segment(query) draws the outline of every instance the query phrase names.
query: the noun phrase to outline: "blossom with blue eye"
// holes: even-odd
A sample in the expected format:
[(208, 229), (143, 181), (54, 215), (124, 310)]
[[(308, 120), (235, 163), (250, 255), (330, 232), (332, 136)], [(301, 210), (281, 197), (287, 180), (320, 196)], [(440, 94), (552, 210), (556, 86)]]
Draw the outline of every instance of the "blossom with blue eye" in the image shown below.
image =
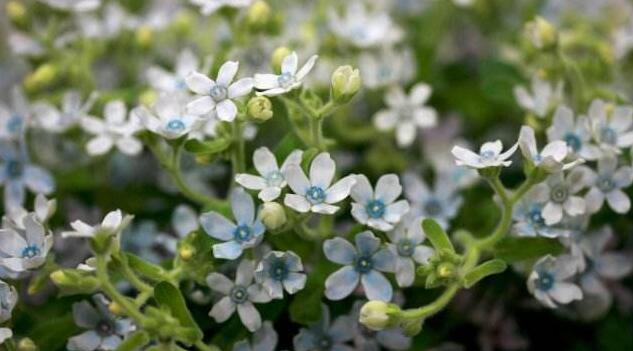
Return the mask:
[(524, 109), (532, 113), (539, 118), (545, 118), (548, 114), (563, 98), (563, 86), (560, 82), (554, 86), (548, 82), (540, 79), (537, 75), (533, 75), (531, 82), (532, 94), (523, 86), (518, 86), (514, 87), (514, 95), (519, 105)]
[(608, 155), (598, 159), (597, 172), (587, 167), (583, 167), (587, 175), (588, 182), (590, 185), (590, 190), (585, 196), (587, 208), (590, 213), (595, 213), (600, 210), (606, 199), (606, 201), (611, 209), (616, 212), (622, 214), (627, 213), (631, 207), (631, 202), (628, 196), (623, 190), (628, 187), (633, 183), (633, 167), (627, 166), (622, 166), (618, 168), (618, 161), (616, 157)]
[(263, 238), (265, 228), (260, 219), (256, 217), (255, 205), (252, 197), (241, 188), (237, 188), (230, 194), (230, 200), (235, 223), (214, 211), (203, 213), (199, 219), (202, 227), (209, 236), (225, 242), (213, 245), (213, 257), (232, 260), (241, 256), (244, 249), (253, 247), (260, 243)]
[(213, 80), (198, 72), (191, 72), (186, 78), (186, 83), (190, 90), (196, 94), (196, 98), (187, 104), (187, 111), (195, 115), (205, 115), (211, 113), (217, 116), (219, 120), (230, 122), (234, 120), (237, 114), (237, 107), (233, 100), (246, 95), (250, 93), (253, 87), (253, 78), (243, 78), (233, 83), (232, 82), (238, 70), (239, 63), (234, 61), (226, 61), (219, 69), (217, 80)]
[(266, 290), (271, 297), (277, 299), (282, 299), (284, 289), (290, 294), (294, 294), (304, 288), (306, 283), (306, 275), (303, 271), (303, 265), (300, 257), (291, 251), (284, 252), (278, 251), (270, 251), (259, 263), (255, 271), (255, 278)]
[(293, 339), (293, 344), (295, 351), (312, 351), (316, 350), (323, 351), (349, 351), (354, 350), (347, 344), (353, 337), (353, 331), (352, 327), (354, 323), (351, 316), (345, 315), (338, 317), (332, 323), (329, 309), (326, 304), (322, 304), (322, 313), (320, 321), (308, 327), (310, 328), (302, 328), (299, 332)]
[(83, 118), (88, 116), (88, 112), (92, 107), (98, 95), (96, 92), (92, 92), (83, 103), (80, 92), (72, 90), (65, 93), (62, 98), (61, 109), (47, 102), (41, 101), (35, 102), (32, 107), (35, 124), (47, 131), (55, 133), (61, 133), (66, 131), (77, 124)]
[(0, 257), (0, 265), (6, 269), (13, 272), (22, 272), (36, 268), (44, 264), (47, 255), (53, 243), (53, 235), (36, 219), (36, 215), (33, 213), (26, 216), (23, 220), (24, 230), (19, 230), (16, 228), (8, 228), (0, 229), (0, 251), (2, 254)]
[(186, 111), (184, 98), (176, 94), (161, 94), (150, 110), (144, 106), (137, 107), (131, 112), (139, 118), (142, 124), (147, 130), (160, 135), (168, 139), (176, 139), (188, 134), (199, 129), (205, 121), (199, 116), (190, 113)]
[(104, 218), (100, 224), (94, 225), (90, 225), (80, 220), (73, 221), (70, 225), (73, 230), (71, 231), (65, 231), (61, 234), (63, 238), (73, 237), (82, 238), (90, 238), (100, 233), (103, 234), (117, 236), (130, 224), (134, 216), (130, 215), (126, 215), (124, 216), (120, 209), (108, 213)]
[(415, 263), (422, 264), (426, 264), (431, 256), (434, 254), (434, 250), (430, 247), (422, 244), (426, 238), (425, 234), (421, 227), (422, 218), (416, 218), (404, 220), (393, 230), (387, 233), (391, 242), (388, 246), (395, 258), (395, 264), (394, 268), (397, 282), (400, 287), (407, 287), (413, 284), (415, 277)]
[(629, 106), (615, 106), (611, 114), (608, 113), (609, 108), (605, 102), (600, 99), (592, 100), (588, 113), (592, 136), (600, 148), (605, 152), (611, 154), (620, 154), (623, 149), (633, 146), (633, 107)]
[(153, 66), (147, 69), (146, 76), (148, 84), (155, 90), (159, 92), (176, 93), (187, 93), (187, 86), (184, 79), (192, 72), (200, 70), (201, 71), (208, 71), (204, 67), (200, 67), (199, 59), (196, 56), (189, 48), (184, 48), (178, 55), (176, 59), (173, 72), (165, 69), (159, 66)]
[(16, 304), (18, 300), (18, 295), (16, 289), (0, 279), (0, 323), (4, 323), (11, 318), (12, 311)]
[(48, 171), (38, 166), (31, 164), (25, 154), (7, 145), (0, 145), (0, 184), (4, 184), (4, 203), (6, 209), (13, 209), (21, 207), (24, 202), (25, 196), (25, 188), (37, 194), (49, 194), (55, 189), (55, 183), (53, 178)]
[(553, 118), (552, 124), (547, 130), (548, 141), (551, 142), (558, 140), (564, 141), (567, 145), (570, 153), (586, 160), (595, 160), (601, 156), (602, 152), (592, 141), (590, 126), (588, 119), (584, 116), (578, 116), (575, 120), (573, 111), (568, 107), (563, 105), (558, 107)]
[(540, 236), (551, 238), (563, 237), (567, 237), (572, 233), (562, 226), (551, 226), (546, 224), (542, 214), (546, 202), (549, 201), (549, 193), (536, 190), (532, 190), (527, 193), (519, 202), (515, 207), (513, 211), (513, 218), (515, 222), (513, 228), (514, 232), (518, 235), (531, 237)]
[(411, 207), (409, 214), (413, 217), (432, 218), (445, 229), (449, 227), (449, 222), (456, 216), (463, 202), (463, 198), (459, 195), (458, 190), (452, 180), (438, 176), (432, 189), (417, 175), (413, 173), (405, 173), (403, 177), (404, 189), (406, 198), (410, 201)]
[(86, 149), (89, 155), (93, 156), (106, 154), (114, 147), (124, 154), (132, 156), (137, 155), (142, 151), (142, 144), (140, 140), (134, 136), (142, 128), (138, 121), (132, 113), (128, 115), (127, 108), (122, 100), (115, 100), (107, 103), (104, 108), (104, 118), (100, 119), (90, 116), (83, 117), (80, 122), (83, 129), (94, 136), (86, 145)]
[(281, 65), (281, 75), (271, 74), (255, 74), (254, 79), (254, 87), (259, 90), (256, 95), (273, 96), (280, 95), (300, 87), (305, 76), (311, 71), (315, 64), (318, 57), (317, 55), (311, 56), (303, 66), (298, 70), (298, 57), (295, 51), (283, 58)]
[(253, 165), (260, 175), (258, 176), (245, 173), (240, 173), (235, 176), (235, 181), (242, 186), (247, 189), (259, 190), (258, 197), (263, 201), (267, 202), (275, 200), (281, 195), (281, 191), (285, 188), (287, 184), (284, 173), (290, 165), (300, 165), (303, 153), (301, 150), (295, 150), (286, 158), (281, 167), (279, 167), (274, 154), (266, 147), (260, 147), (253, 153)]
[(241, 340), (234, 344), (232, 351), (274, 351), (276, 348), (278, 340), (278, 336), (271, 322), (269, 321), (264, 321), (260, 329), (253, 333), (251, 344), (248, 340)]
[(585, 213), (586, 209), (586, 203), (584, 198), (576, 194), (588, 185), (586, 173), (582, 168), (574, 168), (566, 175), (562, 172), (555, 173), (550, 175), (545, 182), (539, 183), (531, 190), (540, 194), (535, 197), (546, 199), (541, 214), (546, 225), (553, 225), (562, 221), (564, 213), (570, 216), (578, 216)]
[(329, 27), (336, 36), (349, 42), (359, 48), (367, 48), (392, 44), (398, 41), (402, 38), (402, 30), (394, 24), (389, 14), (381, 11), (369, 11), (365, 4), (359, 1), (349, 1), (344, 16), (341, 16), (333, 10), (329, 14)]
[(569, 162), (565, 161), (569, 152), (566, 142), (561, 140), (556, 140), (549, 143), (540, 151), (538, 151), (534, 129), (528, 126), (522, 126), (518, 142), (522, 153), (527, 163), (539, 168), (548, 173), (554, 173), (570, 169), (579, 164), (583, 163), (584, 159), (579, 159)]
[(394, 201), (399, 197), (402, 192), (402, 187), (396, 174), (388, 174), (379, 178), (374, 191), (366, 176), (360, 174), (356, 178), (356, 184), (352, 187), (351, 196), (354, 201), (351, 212), (354, 218), (360, 223), (382, 231), (388, 231), (393, 229), (394, 225), (399, 222), (403, 215), (409, 211), (409, 204), (406, 200)]
[(73, 304), (72, 308), (74, 321), (78, 326), (87, 330), (78, 335), (71, 337), (68, 341), (66, 346), (68, 350), (77, 351), (114, 350), (120, 345), (124, 338), (136, 328), (130, 319), (115, 317), (108, 309), (109, 302), (103, 295), (94, 295), (94, 305), (87, 301), (83, 301)]
[(22, 136), (27, 125), (27, 122), (31, 116), (31, 108), (22, 90), (16, 86), (11, 91), (11, 105), (7, 106), (0, 102), (0, 140), (16, 140)]
[(213, 290), (223, 295), (223, 296), (212, 308), (208, 315), (214, 318), (217, 323), (221, 323), (227, 320), (233, 315), (236, 309), (243, 324), (249, 331), (253, 332), (259, 329), (262, 323), (260, 314), (252, 303), (266, 303), (271, 301), (271, 298), (262, 286), (253, 282), (253, 278), (255, 267), (252, 261), (248, 260), (242, 260), (238, 266), (236, 273), (235, 281), (232, 281), (225, 276), (221, 274), (214, 272), (208, 275), (206, 279), (207, 285)]
[(575, 284), (569, 281), (576, 273), (576, 265), (571, 261), (575, 260), (569, 256), (565, 256), (553, 257), (549, 255), (538, 260), (534, 265), (527, 283), (529, 291), (544, 305), (551, 308), (555, 308), (562, 304), (567, 304), (575, 300), (579, 300), (583, 298), (582, 290)]
[(334, 162), (327, 151), (316, 156), (312, 162), (310, 168), (309, 180), (299, 165), (293, 164), (289, 165), (284, 173), (285, 178), (294, 194), (286, 194), (284, 200), (284, 204), (298, 212), (304, 213), (311, 212), (326, 214), (333, 214), (340, 208), (332, 204), (340, 202), (349, 195), (353, 186), (356, 182), (356, 175), (351, 175), (347, 176), (332, 184), (336, 167)]
[(491, 167), (507, 167), (511, 165), (512, 161), (508, 160), (515, 152), (518, 146), (517, 143), (504, 152), (502, 152), (503, 148), (503, 143), (499, 140), (495, 140), (497, 141), (484, 143), (480, 148), (479, 153), (476, 153), (460, 146), (454, 146), (451, 152), (455, 158), (456, 165), (461, 166), (467, 166), (476, 169), (483, 169)]
[(389, 248), (380, 248), (381, 242), (369, 230), (355, 235), (355, 247), (348, 241), (342, 238), (327, 239), (322, 246), (326, 257), (331, 261), (345, 266), (331, 274), (326, 280), (325, 285), (326, 289), (325, 294), (329, 300), (340, 300), (350, 295), (360, 283), (368, 299), (372, 300), (391, 301), (393, 289), (387, 278), (380, 272), (394, 272), (395, 258)]

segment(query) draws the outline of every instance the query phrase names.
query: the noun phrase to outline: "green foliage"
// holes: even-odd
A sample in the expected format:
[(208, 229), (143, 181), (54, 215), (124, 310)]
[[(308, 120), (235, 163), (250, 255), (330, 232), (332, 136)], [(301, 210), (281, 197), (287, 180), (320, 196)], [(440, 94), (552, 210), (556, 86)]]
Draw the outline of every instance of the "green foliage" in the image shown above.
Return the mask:
[(425, 219), (422, 223), (422, 227), (427, 237), (433, 246), (437, 251), (448, 251), (454, 254), (455, 250), (453, 245), (445, 231), (442, 228), (435, 220), (431, 219)]
[(180, 325), (186, 328), (187, 330), (181, 332), (179, 336), (184, 336), (186, 341), (193, 343), (201, 339), (203, 335), (197, 324), (196, 324), (187, 307), (184, 299), (179, 289), (170, 283), (165, 281), (157, 284), (154, 290), (154, 298), (160, 306), (165, 307), (170, 311), (171, 315), (179, 321)]
[(499, 259), (511, 263), (528, 260), (535, 259), (549, 254), (554, 255), (560, 254), (564, 248), (560, 242), (556, 239), (552, 239), (540, 237), (507, 237), (500, 241), (495, 247), (495, 256)]
[(469, 271), (465, 274), (463, 279), (464, 287), (469, 288), (476, 284), (481, 280), (491, 275), (497, 274), (503, 272), (507, 268), (507, 264), (502, 260), (498, 259), (494, 259), (485, 262), (481, 264)]

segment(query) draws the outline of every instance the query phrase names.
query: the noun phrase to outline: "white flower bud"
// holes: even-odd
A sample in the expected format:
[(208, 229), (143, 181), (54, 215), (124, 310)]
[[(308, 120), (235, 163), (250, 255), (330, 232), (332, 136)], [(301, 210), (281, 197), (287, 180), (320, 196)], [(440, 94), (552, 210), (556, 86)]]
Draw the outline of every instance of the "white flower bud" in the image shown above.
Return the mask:
[(266, 228), (270, 230), (274, 230), (279, 228), (284, 225), (287, 221), (287, 219), (284, 208), (283, 206), (276, 202), (267, 202), (263, 204), (260, 214), (261, 219)]
[(368, 328), (377, 331), (382, 330), (394, 324), (393, 314), (398, 311), (398, 307), (389, 303), (377, 300), (372, 300), (363, 305), (360, 311), (359, 322)]
[(358, 91), (361, 85), (361, 77), (358, 69), (355, 69), (348, 65), (337, 67), (331, 77), (331, 86), (332, 98), (337, 102), (344, 103), (349, 101)]

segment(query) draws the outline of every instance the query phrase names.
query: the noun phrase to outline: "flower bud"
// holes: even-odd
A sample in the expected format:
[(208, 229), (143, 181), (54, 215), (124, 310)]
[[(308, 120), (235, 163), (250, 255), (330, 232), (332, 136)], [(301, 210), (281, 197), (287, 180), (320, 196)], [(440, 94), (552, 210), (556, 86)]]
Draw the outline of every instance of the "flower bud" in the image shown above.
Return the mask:
[(271, 9), (269, 5), (265, 1), (261, 0), (256, 0), (250, 8), (247, 15), (247, 23), (254, 28), (260, 28), (264, 26), (269, 22), (271, 15)]
[(437, 274), (439, 277), (444, 279), (453, 277), (454, 276), (456, 272), (456, 268), (454, 264), (450, 262), (444, 262), (440, 264), (439, 264), (437, 268)]
[(264, 122), (273, 117), (272, 103), (267, 97), (263, 96), (255, 96), (248, 101), (247, 106), (248, 115), (253, 119), (258, 122)]
[(153, 106), (157, 99), (157, 95), (156, 91), (149, 89), (142, 91), (139, 97), (139, 102), (144, 105), (147, 106)]
[(399, 310), (398, 306), (377, 300), (372, 300), (363, 305), (360, 311), (359, 322), (368, 328), (377, 331), (382, 330), (394, 324), (393, 314)]
[(337, 67), (331, 77), (331, 93), (334, 101), (340, 103), (346, 103), (357, 93), (361, 85), (361, 77), (358, 69), (355, 69), (348, 65)]
[(184, 261), (187, 261), (191, 259), (195, 253), (195, 249), (187, 245), (185, 245), (179, 249), (179, 254), (180, 258)]
[(99, 288), (100, 284), (98, 280), (88, 272), (72, 269), (56, 270), (49, 275), (54, 284), (61, 290), (62, 294), (90, 294), (95, 292)]
[(270, 230), (274, 230), (279, 228), (284, 225), (287, 221), (286, 213), (282, 205), (276, 202), (267, 202), (263, 204), (260, 214), (262, 221), (266, 228)]
[(17, 351), (35, 351), (39, 350), (38, 346), (31, 339), (27, 337), (25, 337), (20, 340), (17, 346)]
[(136, 40), (137, 42), (140, 46), (145, 48), (150, 46), (152, 42), (153, 38), (153, 33), (152, 29), (148, 26), (142, 26), (137, 29), (137, 30), (135, 34)]
[(12, 21), (16, 23), (21, 23), (25, 19), (26, 13), (26, 9), (24, 5), (18, 1), (9, 1), (6, 5), (6, 11), (8, 18)]
[(26, 89), (31, 91), (38, 89), (51, 83), (56, 78), (58, 71), (54, 65), (50, 63), (46, 63), (41, 65), (33, 72), (24, 78), (24, 84)]
[(281, 65), (284, 58), (292, 53), (292, 52), (289, 48), (285, 47), (280, 47), (276, 49), (275, 49), (272, 55), (271, 62), (272, 68), (275, 72), (280, 73), (281, 71)]
[(119, 316), (123, 314), (123, 311), (120, 305), (116, 302), (111, 302), (108, 306), (108, 310), (114, 315)]
[(556, 28), (549, 22), (543, 18), (538, 15), (534, 20), (527, 23), (524, 30), (527, 37), (534, 46), (539, 49), (548, 49), (553, 47), (557, 44), (558, 38), (558, 34)]

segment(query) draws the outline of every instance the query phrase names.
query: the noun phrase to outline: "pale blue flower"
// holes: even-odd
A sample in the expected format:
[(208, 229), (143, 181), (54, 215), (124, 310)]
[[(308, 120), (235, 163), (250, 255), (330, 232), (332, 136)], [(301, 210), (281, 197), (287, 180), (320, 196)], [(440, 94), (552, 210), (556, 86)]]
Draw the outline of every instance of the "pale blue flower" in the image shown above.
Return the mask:
[(342, 238), (327, 239), (323, 244), (324, 254), (331, 261), (345, 266), (331, 274), (325, 281), (325, 296), (331, 300), (340, 300), (351, 294), (360, 283), (363, 287), (365, 293), (369, 300), (391, 301), (393, 289), (389, 281), (381, 272), (394, 272), (395, 257), (388, 248), (380, 248), (381, 241), (369, 231), (365, 231), (355, 235), (356, 248), (348, 241)]
[(534, 129), (529, 126), (522, 126), (518, 142), (522, 153), (527, 163), (539, 168), (548, 173), (554, 173), (569, 169), (585, 161), (580, 158), (570, 162), (565, 162), (569, 152), (568, 147), (566, 142), (561, 140), (556, 140), (546, 144), (540, 152), (538, 149)]
[(549, 199), (549, 193), (537, 189), (529, 192), (524, 196), (514, 208), (513, 212), (513, 216), (515, 223), (512, 230), (518, 235), (531, 237), (538, 236), (553, 238), (562, 237), (566, 237), (570, 235), (570, 231), (558, 226), (548, 226), (545, 221), (542, 215), (545, 204)]
[(259, 329), (262, 323), (260, 315), (253, 303), (266, 303), (271, 301), (271, 298), (262, 286), (253, 282), (254, 269), (255, 269), (253, 262), (249, 260), (242, 260), (238, 266), (234, 283), (224, 275), (214, 272), (208, 275), (206, 279), (207, 285), (213, 290), (223, 295), (223, 296), (212, 308), (208, 315), (214, 318), (217, 323), (221, 323), (227, 320), (237, 311), (241, 321), (248, 330), (253, 332)]
[(547, 198), (541, 214), (544, 220), (546, 225), (554, 225), (562, 221), (564, 214), (574, 217), (585, 213), (586, 209), (585, 199), (577, 194), (587, 186), (586, 172), (580, 168), (574, 168), (566, 175), (562, 172), (551, 174), (546, 181), (538, 184), (531, 191), (538, 193), (537, 197), (545, 199)]
[(568, 106), (559, 106), (556, 111), (553, 118), (552, 124), (547, 130), (547, 136), (549, 142), (560, 140), (564, 141), (567, 145), (570, 153), (586, 160), (594, 160), (600, 157), (602, 153), (600, 149), (592, 143), (592, 137), (590, 128), (590, 124), (586, 116), (578, 116), (574, 121), (574, 113)]
[(152, 66), (146, 70), (146, 74), (147, 82), (151, 87), (159, 92), (176, 93), (185, 93), (188, 91), (185, 79), (190, 73), (199, 70), (203, 72), (209, 71), (207, 67), (200, 67), (199, 59), (196, 56), (190, 49), (185, 48), (177, 56), (173, 72), (167, 70), (159, 66)]
[(0, 280), (0, 323), (4, 323), (11, 318), (12, 311), (16, 304), (18, 299), (18, 295), (15, 288)]
[(295, 51), (283, 58), (281, 65), (281, 75), (271, 74), (255, 74), (254, 79), (254, 87), (259, 90), (256, 95), (274, 96), (283, 94), (300, 87), (305, 76), (311, 71), (315, 64), (318, 57), (317, 55), (311, 56), (301, 68), (298, 68), (298, 57)]
[(31, 116), (31, 109), (22, 90), (16, 86), (11, 91), (11, 102), (10, 106), (5, 105), (0, 101), (0, 140), (16, 140), (22, 137), (29, 121)]
[(278, 251), (272, 251), (267, 253), (257, 266), (255, 273), (255, 278), (266, 290), (272, 298), (283, 299), (283, 290), (285, 290), (290, 294), (294, 294), (303, 289), (306, 283), (306, 274), (302, 273), (303, 269), (303, 265), (300, 257), (291, 251), (284, 252)]
[(399, 197), (402, 192), (402, 187), (396, 174), (388, 174), (379, 178), (374, 192), (366, 176), (360, 174), (356, 178), (356, 184), (352, 187), (351, 196), (355, 202), (353, 203), (351, 212), (354, 218), (360, 223), (382, 231), (388, 231), (392, 229), (409, 210), (409, 204), (406, 200), (394, 201)]
[(183, 238), (199, 228), (198, 215), (194, 209), (187, 205), (179, 205), (172, 214), (171, 221), (171, 225), (176, 235), (177, 236), (170, 235), (166, 233), (159, 233), (156, 238), (157, 243), (172, 255), (177, 251), (177, 244), (178, 240)]
[(378, 46), (387, 46), (396, 43), (401, 39), (403, 34), (401, 29), (396, 26), (387, 12), (381, 11), (370, 11), (366, 4), (356, 0), (347, 2), (347, 6), (344, 16), (340, 16), (337, 12), (332, 9), (328, 14), (328, 23), (330, 28), (335, 35), (340, 38), (351, 43), (359, 48), (368, 48)]
[(353, 331), (352, 327), (354, 322), (350, 316), (345, 315), (337, 318), (331, 323), (329, 308), (323, 304), (322, 307), (322, 316), (319, 322), (307, 328), (300, 329), (299, 333), (293, 339), (293, 343), (295, 351), (354, 351), (355, 349), (345, 344), (353, 338)]
[(267, 202), (275, 200), (281, 195), (281, 191), (286, 187), (287, 183), (283, 174), (290, 165), (300, 165), (303, 153), (301, 150), (295, 150), (287, 156), (280, 168), (274, 155), (267, 147), (259, 147), (253, 154), (253, 164), (260, 176), (253, 175), (245, 173), (240, 173), (235, 176), (235, 181), (242, 186), (248, 189), (255, 190), (259, 190), (258, 197), (263, 201)]
[(115, 148), (124, 154), (131, 156), (138, 155), (142, 150), (143, 145), (139, 139), (134, 135), (142, 128), (134, 113), (128, 113), (125, 103), (121, 100), (115, 100), (106, 103), (103, 114), (105, 118), (101, 119), (91, 116), (84, 116), (80, 121), (82, 128), (94, 136), (86, 143), (86, 150), (89, 155), (94, 156), (102, 155), (108, 153), (111, 149)]
[(108, 301), (101, 295), (96, 295), (93, 297), (94, 305), (87, 301), (83, 301), (73, 304), (73, 318), (78, 326), (87, 330), (80, 334), (72, 337), (69, 339), (66, 346), (68, 350), (75, 351), (114, 350), (120, 345), (124, 337), (135, 329), (135, 327), (130, 319), (117, 318), (110, 313), (108, 309)]
[(600, 148), (605, 152), (609, 154), (620, 154), (622, 150), (633, 146), (633, 108), (630, 106), (614, 106), (612, 114), (608, 114), (608, 105), (599, 99), (592, 100), (588, 113), (589, 120), (591, 127), (592, 136)]
[(362, 76), (362, 80), (364, 85), (371, 89), (376, 89), (394, 84), (404, 84), (411, 81), (415, 77), (416, 69), (415, 58), (412, 51), (408, 49), (397, 51), (393, 48), (389, 47), (384, 47), (377, 51), (373, 50), (371, 52), (363, 51), (359, 58), (359, 69)]
[(9, 271), (14, 272), (22, 272), (34, 269), (44, 264), (47, 255), (53, 243), (53, 235), (37, 220), (36, 215), (33, 213), (26, 216), (23, 220), (24, 230), (19, 230), (16, 228), (8, 228), (0, 229), (0, 265)]
[(575, 284), (568, 281), (576, 274), (576, 267), (572, 262), (574, 259), (568, 256), (553, 257), (549, 255), (540, 259), (536, 262), (530, 275), (527, 283), (529, 291), (544, 305), (551, 308), (555, 308), (562, 304), (567, 304), (573, 301), (582, 299), (583, 295), (581, 289)]
[(375, 351), (383, 349), (390, 350), (409, 350), (412, 343), (412, 338), (405, 336), (402, 329), (397, 327), (393, 327), (378, 331), (374, 331), (359, 323), (360, 310), (366, 301), (356, 301), (353, 306), (350, 314), (352, 319), (355, 322), (353, 326), (353, 341), (356, 350), (371, 351)]
[(299, 165), (292, 164), (287, 167), (284, 173), (285, 178), (294, 194), (286, 194), (284, 201), (285, 205), (299, 212), (303, 213), (312, 212), (324, 214), (334, 214), (340, 207), (332, 205), (345, 199), (350, 193), (352, 188), (356, 181), (356, 175), (351, 175), (347, 176), (332, 184), (334, 177), (336, 166), (329, 153), (323, 152), (316, 156), (310, 165), (309, 180)]
[(266, 320), (262, 325), (262, 327), (253, 334), (251, 343), (248, 342), (248, 340), (243, 340), (235, 343), (232, 350), (235, 351), (275, 351), (277, 344), (278, 340), (278, 336), (271, 322)]
[(35, 121), (39, 127), (49, 132), (56, 133), (63, 133), (76, 125), (82, 118), (86, 117), (88, 112), (92, 107), (98, 95), (96, 92), (91, 93), (83, 104), (81, 95), (77, 90), (72, 90), (65, 93), (62, 98), (61, 107), (59, 108), (47, 102), (39, 101), (33, 104), (32, 108)]
[(559, 82), (555, 86), (546, 81), (542, 80), (536, 75), (533, 75), (531, 82), (531, 93), (523, 86), (514, 86), (514, 95), (520, 107), (540, 118), (545, 118), (550, 111), (563, 99), (563, 84)]
[(237, 188), (230, 194), (230, 201), (235, 222), (231, 221), (217, 212), (213, 211), (202, 214), (199, 219), (202, 227), (208, 235), (219, 240), (224, 241), (224, 243), (213, 245), (213, 251), (214, 257), (233, 260), (241, 256), (245, 248), (250, 248), (259, 244), (263, 238), (265, 228), (260, 219), (256, 217), (255, 205), (252, 197), (241, 188)]
[(456, 216), (463, 202), (463, 198), (459, 195), (458, 190), (453, 182), (449, 179), (442, 177), (437, 177), (433, 189), (430, 189), (419, 175), (412, 173), (405, 173), (403, 177), (404, 189), (406, 198), (411, 202), (411, 208), (409, 214), (413, 217), (431, 218), (440, 224), (445, 229), (447, 229), (450, 221)]
[(507, 167), (511, 165), (512, 161), (508, 160), (510, 159), (519, 145), (515, 144), (503, 153), (503, 143), (499, 140), (492, 142), (487, 142), (480, 146), (479, 154), (463, 147), (456, 145), (452, 148), (451, 152), (455, 158), (456, 165), (461, 166), (466, 166), (475, 169), (483, 169), (491, 167)]
[(150, 220), (145, 220), (133, 226), (128, 227), (123, 232), (121, 238), (121, 246), (124, 251), (129, 252), (153, 263), (159, 263), (162, 257), (158, 253), (154, 245), (158, 240), (160, 234), (155, 222)]
[(187, 112), (185, 106), (185, 99), (177, 94), (162, 94), (158, 98), (151, 109), (141, 106), (135, 108), (132, 113), (136, 114), (145, 128), (153, 133), (158, 134), (168, 139), (177, 139), (199, 129), (204, 122), (201, 117)]
[(391, 242), (388, 246), (395, 258), (395, 272), (398, 285), (402, 287), (407, 287), (413, 284), (415, 277), (415, 261), (419, 264), (426, 264), (431, 256), (434, 254), (434, 250), (430, 247), (422, 244), (426, 238), (424, 231), (422, 229), (422, 217), (403, 220), (395, 229), (387, 233)]
[(4, 203), (6, 209), (13, 209), (17, 207), (21, 207), (24, 202), (25, 196), (25, 188), (37, 194), (41, 193), (46, 195), (51, 193), (55, 187), (54, 179), (48, 171), (38, 166), (31, 164), (23, 150), (19, 151), (12, 147), (5, 145), (0, 145), (0, 184), (4, 184)]
[(626, 213), (630, 210), (631, 202), (627, 195), (623, 190), (628, 187), (633, 183), (633, 167), (626, 166), (618, 167), (618, 162), (617, 158), (608, 155), (598, 159), (597, 172), (589, 168), (585, 168), (590, 186), (590, 190), (585, 196), (587, 208), (590, 213), (595, 213), (600, 210), (606, 199), (606, 201), (611, 209), (616, 212), (622, 214)]

